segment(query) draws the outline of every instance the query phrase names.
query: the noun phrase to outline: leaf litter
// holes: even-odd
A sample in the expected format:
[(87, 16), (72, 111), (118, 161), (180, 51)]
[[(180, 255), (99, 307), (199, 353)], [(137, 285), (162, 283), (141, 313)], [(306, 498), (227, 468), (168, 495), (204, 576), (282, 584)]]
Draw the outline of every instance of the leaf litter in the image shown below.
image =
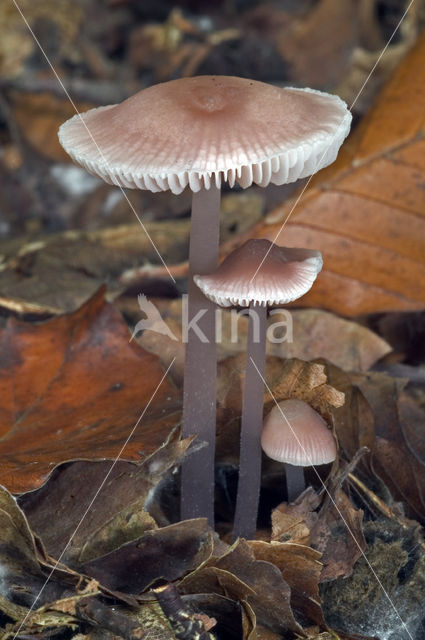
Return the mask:
[[(348, 640), (400, 640), (405, 629), (376, 579), (380, 581), (416, 640), (423, 637), (424, 560), (422, 527), (425, 517), (424, 496), (423, 383), (397, 379), (397, 370), (419, 375), (420, 339), (412, 336), (406, 316), (385, 315), (377, 321), (349, 321), (323, 310), (350, 315), (386, 309), (414, 309), (424, 305), (410, 262), (422, 264), (420, 124), (423, 120), (422, 95), (418, 92), (423, 44), (421, 37), (336, 164), (314, 182), (287, 228), (289, 237), (326, 247), (328, 269), (304, 304), (323, 308), (293, 311), (295, 341), (273, 346), (268, 355), (267, 381), (276, 398), (304, 398), (322, 414), (337, 436), (340, 457), (334, 466), (307, 473), (309, 487), (294, 504), (287, 504), (283, 466), (264, 460), (259, 526), (255, 540), (228, 543), (234, 502), (246, 318), (238, 318), (238, 342), (233, 344), (226, 315), (220, 357), (217, 457), (217, 532), (212, 531), (203, 520), (178, 522), (178, 466), (197, 443), (179, 439), (182, 345), (147, 331), (129, 345), (131, 332), (98, 287), (108, 280), (107, 296), (133, 325), (141, 318), (131, 288), (175, 297), (180, 290), (164, 284), (164, 274), (135, 225), (116, 226), (129, 215), (107, 187), (91, 185), (87, 196), (63, 207), (59, 182), (49, 182), (57, 230), (81, 226), (85, 231), (33, 237), (52, 222), (52, 210), (38, 220), (22, 213), (27, 236), (0, 246), (0, 303), (2, 315), (47, 322), (32, 324), (13, 318), (1, 319), (0, 348), (0, 509), (0, 624), (4, 638), (104, 640), (176, 637), (155, 596), (155, 587), (177, 588), (189, 617), (199, 615), (206, 630), (217, 638)], [(157, 79), (176, 73), (229, 71), (233, 44), (240, 41), (246, 70), (256, 61), (261, 74), (323, 74), (322, 82), (341, 87), (350, 99), (375, 60), (386, 33), (370, 2), (299, 2), (297, 9), (266, 4), (243, 9), (236, 25), (223, 30), (213, 10), (210, 28), (203, 31), (189, 13), (157, 6), (158, 20), (134, 29), (128, 52), (129, 74), (146, 73), (142, 60), (149, 59)], [(0, 56), (11, 98), (11, 112), (22, 137), (12, 136), (1, 159), (0, 173), (13, 188), (21, 210), (37, 211), (37, 189), (29, 189), (21, 171), (31, 157), (55, 164), (64, 157), (49, 133), (69, 107), (41, 75), (28, 73), (40, 64), (21, 25), (2, 8), (0, 18), (9, 25)], [(186, 275), (187, 203), (177, 210), (165, 194), (159, 206), (138, 196), (149, 228), (181, 284)], [(265, 207), (262, 198), (247, 196), (244, 224), (237, 213), (243, 199), (236, 193), (228, 214), (223, 254), (248, 233), (274, 233), (292, 203), (281, 205), (263, 222), (258, 222)], [(74, 86), (81, 104), (112, 101), (109, 81), (118, 69), (93, 42), (86, 45), (86, 67), (96, 80), (84, 76)], [(70, 9), (80, 25), (79, 7), (62, 0), (59, 11), (40, 11), (23, 3), (29, 19), (59, 27), (63, 45), (57, 55), (64, 70), (80, 64), (75, 43), (79, 29), (68, 31)], [(110, 7), (120, 7), (117, 26), (107, 22), (105, 44), (118, 55), (135, 4), (131, 0), (110, 0)], [(412, 45), (421, 21), (418, 9), (381, 68), (384, 77)], [(121, 459), (112, 465), (126, 436), (174, 357), (176, 364), (165, 378)], [(157, 307), (179, 337), (180, 301), (162, 298)], [(327, 17), (331, 39), (316, 36), (321, 14)], [(382, 263), (370, 260), (372, 249), (363, 247), (366, 228)], [(361, 249), (357, 273), (345, 258), (358, 245)], [(301, 44), (317, 38), (315, 66)], [(20, 56), (8, 57), (8, 42), (19, 37)], [(260, 64), (256, 48), (260, 40), (267, 44)], [(366, 113), (373, 96), (368, 94), (358, 110)], [(342, 52), (329, 64), (328, 46)], [(96, 30), (96, 20), (86, 20), (81, 29)], [(395, 120), (395, 103), (407, 117)], [(373, 365), (393, 375), (369, 371)], [(266, 411), (275, 401), (266, 394)], [(381, 14), (388, 10), (389, 3), (380, 3)], [(329, 236), (338, 228), (337, 243)], [(420, 324), (419, 313), (409, 317)], [(106, 484), (92, 503), (106, 476)]]
[[(178, 465), (196, 443), (179, 439), (179, 413), (175, 404), (165, 423), (161, 411), (141, 424), (136, 446), (125, 452), (109, 474), (106, 485), (88, 510), (112, 463), (108, 441), (99, 436), (97, 445), (75, 454), (71, 444), (82, 426), (80, 417), (67, 440), (56, 442), (57, 461), (53, 470), (47, 465), (43, 473), (26, 470), (27, 461), (35, 456), (24, 434), (32, 423), (32, 413), (65, 367), (75, 365), (75, 376), (79, 371), (79, 350), (85, 344), (93, 364), (113, 357), (114, 373), (122, 372), (135, 353), (138, 372), (158, 383), (161, 370), (155, 355), (146, 356), (141, 346), (128, 344), (129, 331), (100, 293), (76, 312), (33, 325), (13, 324), (2, 331), (11, 338), (6, 351), (13, 375), (1, 395), (2, 416), (11, 411), (10, 388), (16, 388), (15, 403), (27, 387), (32, 370), (34, 349), (44, 348), (45, 375), (32, 395), (25, 395), (27, 409), (15, 425), (13, 442), (27, 443), (18, 457), (22, 466), (4, 474), (4, 484), (20, 495), (18, 504), (5, 488), (0, 508), (2, 563), (2, 611), (8, 621), (4, 632), (14, 633), (27, 612), (23, 637), (36, 636), (46, 625), (50, 630), (91, 628), (94, 635), (100, 628), (114, 635), (119, 627), (124, 638), (135, 638), (153, 614), (155, 633), (170, 638), (168, 622), (157, 605), (152, 588), (169, 583), (176, 586), (190, 610), (206, 613), (219, 622), (211, 631), (217, 638), (244, 633), (247, 638), (258, 630), (259, 637), (320, 637), (332, 624), (342, 632), (359, 630), (358, 617), (343, 614), (346, 595), (335, 598), (331, 586), (338, 584), (338, 593), (345, 594), (350, 580), (354, 582), (370, 569), (363, 559), (362, 550), (374, 568), (388, 548), (374, 541), (380, 531), (392, 528), (394, 549), (408, 548), (411, 541), (414, 551), (403, 553), (397, 574), (415, 558), (405, 593), (420, 588), (422, 538), (418, 524), (413, 537), (396, 500), (403, 500), (408, 510), (411, 500), (400, 494), (398, 475), (407, 472), (396, 468), (390, 476), (384, 474), (382, 439), (402, 445), (407, 465), (421, 464), (420, 447), (412, 453), (416, 437), (420, 442), (419, 419), (411, 420), (412, 406), (403, 395), (403, 384), (381, 373), (349, 373), (322, 359), (310, 362), (268, 356), (267, 381), (275, 399), (294, 397), (307, 399), (331, 423), (340, 445), (340, 461), (320, 479), (309, 473), (310, 486), (292, 506), (286, 503), (282, 468), (264, 464), (263, 485), (275, 484), (274, 498), (262, 506), (269, 524), (259, 529), (256, 541), (238, 541), (232, 546), (226, 543), (225, 522), (216, 523), (221, 538), (202, 520), (180, 522), (174, 520), (175, 508), (169, 504), (170, 494), (178, 502)], [(235, 392), (222, 401), (221, 428), (226, 430), (225, 447), (218, 439), (217, 464), (228, 474), (229, 465), (236, 466), (241, 395)], [(224, 386), (234, 390), (241, 385), (241, 354), (223, 359)], [(98, 428), (115, 442), (122, 430), (119, 420), (110, 418)], [(389, 491), (395, 496), (386, 513), (373, 513), (371, 506), (388, 497)], [(31, 613), (29, 608), (59, 557), (60, 561)], [(370, 452), (352, 469), (349, 462), (365, 445)], [(363, 482), (374, 488), (363, 500), (355, 490)], [(104, 404), (104, 385), (93, 401), (99, 414)], [(121, 411), (134, 401), (133, 392), (123, 400)], [(425, 514), (415, 502), (416, 511), (410, 515), (422, 520)], [(153, 424), (160, 427), (158, 442), (152, 441)], [(405, 592), (393, 582), (394, 598)], [(266, 410), (275, 402), (266, 390)], [(166, 406), (167, 394), (160, 394), (160, 406)], [(166, 381), (167, 393), (175, 394), (172, 383)], [(64, 350), (70, 336), (75, 348)], [(139, 358), (146, 358), (140, 371)], [(48, 335), (49, 341), (37, 339)]]

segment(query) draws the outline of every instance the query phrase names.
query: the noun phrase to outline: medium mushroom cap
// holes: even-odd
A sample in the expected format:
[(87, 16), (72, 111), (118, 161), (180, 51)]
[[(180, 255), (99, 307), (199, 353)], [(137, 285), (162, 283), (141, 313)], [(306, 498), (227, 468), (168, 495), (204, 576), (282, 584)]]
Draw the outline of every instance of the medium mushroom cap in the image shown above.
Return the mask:
[(158, 84), (143, 90), (118, 105), (103, 106), (73, 117), (60, 127), (59, 140), (72, 159), (110, 184), (154, 191), (170, 190), (177, 195), (188, 185), (194, 191), (211, 187), (211, 180), (218, 186), (226, 179), (232, 187), (236, 181), (244, 188), (254, 183), (262, 186), (288, 183), (309, 175), (333, 162), (350, 128), (351, 115), (343, 101), (336, 96), (309, 89), (280, 88), (260, 82), (229, 76), (198, 76)]
[(235, 306), (248, 307), (252, 302), (261, 306), (268, 306), (286, 304), (301, 297), (311, 288), (323, 264), (321, 252), (313, 250), (296, 248), (280, 247), (266, 239), (251, 239), (227, 256), (214, 273), (203, 276), (195, 275), (194, 280), (204, 295), (222, 307)]
[(267, 456), (274, 460), (297, 466), (310, 466), (331, 463), (336, 457), (336, 443), (331, 431), (319, 414), (306, 403), (295, 399), (289, 399), (281, 402), (271, 410), (264, 422), (261, 440), (262, 447)]

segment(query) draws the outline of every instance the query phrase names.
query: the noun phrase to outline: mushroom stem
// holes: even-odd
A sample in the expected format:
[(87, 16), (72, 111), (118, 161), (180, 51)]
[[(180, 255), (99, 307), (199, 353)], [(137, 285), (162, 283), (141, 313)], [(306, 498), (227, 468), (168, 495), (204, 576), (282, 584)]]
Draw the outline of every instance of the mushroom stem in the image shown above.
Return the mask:
[(197, 442), (207, 442), (206, 446), (192, 453), (182, 464), (181, 496), (181, 519), (206, 517), (210, 525), (214, 526), (214, 466), (216, 419), (216, 379), (215, 304), (206, 298), (193, 281), (193, 274), (207, 274), (216, 269), (218, 262), (219, 232), (220, 189), (213, 184), (208, 190), (203, 189), (193, 194), (189, 257), (189, 274), (187, 316), (183, 320), (185, 335), (187, 339), (184, 370), (183, 423), (182, 432), (183, 438), (197, 433)]
[(305, 489), (304, 467), (300, 466), (296, 466), (286, 463), (285, 464), (285, 470), (287, 491), (287, 495), (288, 503), (293, 503)]
[(239, 469), (239, 475), (233, 537), (253, 538), (256, 530), (261, 478), (261, 435), (263, 415), (265, 358), (266, 352), (267, 307), (256, 304), (251, 304), (249, 310), (249, 323), (245, 380), (243, 396)]

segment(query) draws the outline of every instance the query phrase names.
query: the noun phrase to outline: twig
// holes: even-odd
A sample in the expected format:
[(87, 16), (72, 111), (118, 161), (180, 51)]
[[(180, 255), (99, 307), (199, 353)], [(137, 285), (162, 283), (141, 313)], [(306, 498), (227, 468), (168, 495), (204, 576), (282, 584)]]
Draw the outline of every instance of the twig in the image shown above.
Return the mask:
[(183, 601), (175, 586), (171, 584), (152, 589), (164, 614), (168, 620), (172, 628), (175, 635), (178, 640), (214, 640), (214, 636), (206, 631), (204, 624), (200, 617), (190, 611)]
[(77, 610), (79, 617), (92, 625), (101, 627), (126, 640), (146, 640), (152, 636), (152, 629), (147, 629), (143, 627), (137, 622), (125, 615), (103, 604), (97, 598), (93, 598), (77, 605)]
[[(67, 90), (76, 100), (84, 102), (91, 102), (94, 104), (108, 104), (120, 102), (126, 98), (139, 87), (127, 87), (110, 81), (88, 80), (80, 78), (69, 78), (64, 80), (64, 84)], [(16, 78), (0, 78), (0, 89), (14, 89), (22, 92), (35, 93), (48, 93), (60, 98), (64, 98), (63, 90), (54, 77), (48, 78), (41, 78), (24, 74)]]

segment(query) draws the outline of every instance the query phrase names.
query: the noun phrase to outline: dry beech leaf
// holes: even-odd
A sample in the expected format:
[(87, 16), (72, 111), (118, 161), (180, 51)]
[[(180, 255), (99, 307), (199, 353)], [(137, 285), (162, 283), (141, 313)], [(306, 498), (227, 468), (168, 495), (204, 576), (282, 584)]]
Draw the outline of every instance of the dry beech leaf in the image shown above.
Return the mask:
[(310, 547), (298, 544), (274, 542), (270, 543), (262, 541), (250, 541), (249, 546), (253, 551), (256, 559), (269, 562), (278, 567), (285, 581), (289, 584), (291, 591), (291, 606), (294, 611), (307, 619), (319, 624), (322, 628), (326, 626), (321, 609), (318, 585), (322, 569), (322, 565), (320, 561), (321, 554)]
[[(58, 466), (43, 486), (20, 497), (19, 501), (33, 529), (42, 539), (48, 553), (54, 557), (60, 556), (72, 536), (72, 541), (62, 559), (71, 567), (104, 555), (130, 541), (140, 537), (148, 530), (157, 528), (156, 521), (145, 511), (152, 500), (155, 488), (172, 470), (184, 454), (192, 439), (179, 440), (175, 431), (169, 439), (156, 451), (141, 463), (118, 461), (112, 469), (110, 461), (79, 461)], [(107, 475), (109, 480), (103, 490), (97, 493)], [(96, 509), (89, 509), (90, 504), (96, 494)]]
[(373, 413), (376, 437), (372, 452), (371, 462), (373, 470), (387, 485), (396, 500), (402, 500), (408, 507), (407, 515), (423, 522), (425, 515), (425, 466), (423, 446), (423, 412), (419, 409), (413, 409), (411, 403), (401, 396), (406, 381), (392, 378), (384, 374), (372, 373), (363, 376), (352, 374), (352, 378), (367, 399)]
[[(13, 497), (4, 487), (0, 486), (0, 564), (2, 568), (0, 597), (3, 596), (13, 603), (17, 598), (22, 605), (33, 606), (34, 598), (39, 595), (38, 606), (62, 598), (65, 590), (80, 583), (81, 589), (87, 588), (89, 583), (79, 575), (69, 572), (63, 567), (55, 569), (55, 574), (40, 592), (53, 566), (45, 554), (40, 541), (35, 538), (24, 514)], [(0, 611), (2, 607), (0, 602)]]
[[(366, 547), (362, 529), (363, 512), (355, 508), (341, 489), (337, 489), (331, 499), (329, 493), (323, 498), (316, 494), (312, 488), (308, 488), (298, 499), (294, 504), (283, 503), (272, 511), (272, 539), (277, 543), (286, 544), (295, 549), (302, 549), (304, 544), (320, 553), (313, 558), (321, 563), (318, 578), (321, 582), (335, 579), (339, 576), (350, 576), (354, 565)], [(291, 580), (284, 574), (285, 578), (292, 587)], [(320, 615), (319, 609), (315, 609), (316, 615)], [(320, 623), (319, 618), (311, 618)]]
[[(56, 133), (60, 125), (66, 120), (75, 115), (75, 109), (67, 98), (58, 98), (49, 93), (37, 93), (31, 94), (19, 92), (15, 97), (13, 109), (14, 116), (25, 137), (38, 152), (57, 162), (69, 162), (69, 157), (59, 143)], [(84, 103), (77, 104), (80, 113), (92, 108), (94, 104)]]
[(174, 389), (166, 378), (161, 383), (164, 373), (157, 359), (134, 343), (129, 343), (129, 332), (119, 313), (103, 299), (102, 290), (75, 313), (55, 318), (42, 324), (32, 325), (11, 319), (5, 329), (0, 332), (0, 481), (13, 492), (22, 493), (40, 486), (57, 463), (76, 458), (115, 458), (132, 429), (146, 408), (145, 414), (122, 455), (128, 459), (138, 460), (152, 453), (159, 447), (179, 420), (178, 400)]
[(206, 519), (201, 519), (183, 521), (163, 528), (148, 531), (139, 538), (125, 544), (106, 555), (84, 564), (84, 573), (94, 577), (107, 588), (116, 591), (133, 594), (137, 594), (146, 590), (148, 586), (160, 580), (173, 581), (196, 569), (210, 557), (213, 549), (213, 532), (209, 527)]
[(265, 223), (255, 227), (250, 236), (270, 238), (280, 244), (320, 249), (324, 259), (324, 269), (311, 291), (300, 301), (303, 306), (323, 307), (347, 316), (387, 310), (410, 310), (423, 308), (425, 304), (425, 143), (423, 135), (425, 124), (425, 33), (400, 65), (390, 81), (380, 93), (374, 106), (342, 149), (336, 162), (314, 178), (281, 233), (281, 227), (294, 205), (294, 201), (287, 202), (269, 215)]
[[(391, 348), (387, 342), (364, 326), (319, 309), (299, 309), (290, 311), (290, 321), (286, 310), (281, 314), (273, 310), (268, 320), (269, 329), (275, 342), (267, 341), (266, 347), (268, 355), (283, 358), (297, 358), (308, 361), (318, 358), (324, 358), (345, 370), (367, 371), (371, 366), (390, 352)], [(184, 347), (181, 343), (181, 328), (182, 308), (181, 299), (172, 300), (157, 299), (153, 300), (161, 314), (162, 318), (178, 340), (174, 340), (166, 335), (145, 331), (137, 341), (147, 350), (157, 355), (164, 366), (175, 356), (176, 360), (172, 373), (173, 379), (180, 387), (183, 382)], [(219, 361), (239, 353), (245, 353), (248, 329), (248, 317), (239, 312), (236, 318), (234, 312), (222, 309), (217, 311), (220, 330), (220, 341), (217, 345), (217, 356)], [(140, 315), (140, 310), (133, 302), (134, 312), (129, 314), (129, 303), (123, 310), (136, 322)], [(274, 327), (273, 323), (284, 323)], [(119, 299), (116, 304), (120, 305)]]
[(337, 437), (340, 450), (348, 460), (351, 460), (359, 449), (367, 446), (372, 452), (375, 442), (374, 416), (373, 412), (363, 393), (348, 374), (330, 363), (323, 361), (327, 378), (330, 385), (343, 393), (345, 398), (344, 406), (330, 408), (330, 413), (332, 417), (332, 423)]
[[(302, 309), (298, 310), (291, 310), (291, 317), (293, 325), (293, 340), (269, 345), (268, 354), (286, 358), (298, 358), (308, 361), (322, 357), (345, 370), (367, 371), (372, 365), (390, 352), (391, 348), (387, 342), (367, 328), (359, 324), (345, 319), (319, 309)], [(272, 316), (272, 320), (279, 321), (279, 316)]]
[(342, 490), (338, 489), (335, 493), (332, 501), (325, 499), (316, 522), (312, 525), (311, 536), (311, 546), (322, 554), (321, 559), (323, 566), (320, 580), (324, 582), (351, 575), (355, 563), (365, 550), (366, 546), (362, 528), (363, 511), (354, 508), (350, 500)]
[(338, 0), (320, 0), (307, 15), (303, 15), (297, 20), (293, 20), (288, 27), (278, 30), (274, 28), (274, 37), (276, 46), (284, 61), (288, 63), (290, 76), (295, 79), (298, 86), (334, 86), (348, 70), (352, 51), (358, 40), (358, 7), (356, 3)]
[(317, 495), (312, 487), (308, 487), (298, 499), (293, 504), (284, 502), (277, 506), (272, 513), (272, 540), (275, 541), (296, 543), (302, 545), (310, 545), (310, 532), (318, 517), (316, 510), (320, 503), (320, 497)]
[(321, 414), (326, 415), (331, 407), (340, 407), (344, 405), (345, 398), (344, 393), (327, 384), (327, 378), (324, 364), (306, 362), (296, 359), (291, 359), (283, 362), (278, 372), (278, 376), (269, 378), (269, 385), (271, 393), (267, 392), (265, 396), (265, 403), (269, 402), (273, 400), (280, 401), (289, 398), (295, 398), (305, 401)]
[(20, 238), (13, 242), (0, 241), (0, 251), (5, 257), (0, 274), (0, 307), (19, 314), (45, 317), (75, 310), (97, 291), (104, 282), (108, 281), (108, 298), (114, 298), (122, 292), (123, 288), (118, 282), (119, 275), (131, 265), (139, 262), (142, 256), (145, 261), (154, 263), (158, 258), (151, 241), (169, 261), (182, 259), (186, 256), (190, 222), (183, 220), (146, 222), (146, 234), (138, 225), (130, 224), (90, 231), (68, 231), (41, 237), (35, 242)]
[(301, 626), (295, 621), (290, 604), (290, 589), (278, 568), (269, 562), (257, 559), (246, 541), (240, 539), (224, 554), (218, 558), (213, 558), (202, 567), (183, 580), (179, 588), (184, 593), (198, 592), (202, 593), (211, 591), (238, 600), (247, 602), (255, 615), (256, 622), (277, 633), (285, 633), (288, 629), (302, 634)]
[[(305, 362), (296, 358), (285, 360), (275, 357), (268, 357), (266, 363), (266, 372), (265, 377), (270, 390), (265, 390), (265, 404), (289, 398), (296, 398), (305, 401), (318, 411), (326, 416), (330, 407), (341, 407), (344, 403), (344, 394), (326, 383), (325, 368), (323, 364)], [(228, 358), (219, 364), (218, 371), (217, 396), (219, 404), (222, 408), (240, 411), (246, 358), (242, 353)]]

